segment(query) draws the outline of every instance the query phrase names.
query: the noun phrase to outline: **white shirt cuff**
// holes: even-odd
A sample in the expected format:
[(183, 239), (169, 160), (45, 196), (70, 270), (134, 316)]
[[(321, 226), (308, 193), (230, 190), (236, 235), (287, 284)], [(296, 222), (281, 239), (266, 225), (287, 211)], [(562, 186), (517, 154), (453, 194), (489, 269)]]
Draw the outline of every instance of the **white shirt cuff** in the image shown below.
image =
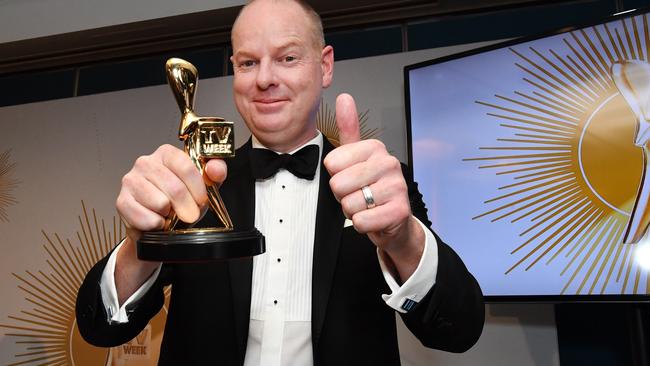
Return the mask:
[(162, 263), (143, 284), (140, 288), (133, 293), (120, 308), (114, 277), (117, 254), (125, 240), (122, 241), (110, 256), (102, 275), (100, 282), (100, 286), (103, 303), (105, 307), (109, 323), (115, 322), (120, 323), (124, 323), (128, 322), (127, 307), (141, 299), (146, 292), (150, 289), (159, 275), (162, 265)]
[(419, 303), (434, 285), (437, 273), (438, 259), (438, 251), (436, 238), (428, 228), (417, 219), (425, 234), (425, 247), (420, 261), (414, 273), (400, 287), (383, 260), (378, 250), (378, 255), (380, 266), (386, 282), (391, 290), (392, 294), (382, 294), (382, 297), (386, 304), (400, 313), (406, 313)]

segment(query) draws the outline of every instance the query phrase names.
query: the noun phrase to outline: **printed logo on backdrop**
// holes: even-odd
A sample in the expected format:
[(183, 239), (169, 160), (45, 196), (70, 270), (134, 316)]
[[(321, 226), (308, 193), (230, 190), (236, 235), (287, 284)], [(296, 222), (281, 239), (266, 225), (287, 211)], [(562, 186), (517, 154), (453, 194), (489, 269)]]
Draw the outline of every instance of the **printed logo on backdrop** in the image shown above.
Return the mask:
[(488, 208), (472, 219), (489, 219), (494, 222), (526, 223), (526, 229), (519, 233), (521, 242), (510, 253), (518, 259), (504, 273), (550, 264), (563, 255), (566, 264), (558, 275), (567, 277), (561, 293), (590, 294), (603, 293), (608, 285), (616, 284), (621, 293), (650, 293), (650, 282), (647, 278), (648, 272), (635, 263), (634, 253), (647, 245), (644, 235), (650, 221), (650, 187), (648, 145), (650, 138), (650, 34), (646, 15), (569, 33), (563, 40), (569, 51), (545, 50), (513, 46), (510, 50), (519, 60), (512, 68), (524, 74), (523, 79), (532, 88), (532, 92), (515, 91), (513, 95), (495, 95), (497, 102), (476, 101), (488, 109), (487, 113), (503, 135), (494, 145), (480, 147), (486, 155), (463, 160), (481, 163), (479, 169), (510, 177), (512, 183), (496, 188), (500, 191), (485, 201)]
[(44, 241), (43, 249), (47, 255), (46, 263), (38, 271), (26, 270), (24, 274), (12, 273), (18, 283), (18, 288), (29, 304), (17, 315), (9, 316), (10, 322), (6, 324), (0, 324), (0, 328), (7, 329), (5, 335), (15, 339), (17, 351), (14, 355), (15, 365), (123, 366), (157, 365), (171, 288), (165, 288), (165, 306), (150, 322), (143, 331), (132, 340), (120, 346), (111, 348), (100, 348), (89, 345), (80, 337), (75, 318), (75, 305), (77, 292), (86, 273), (123, 238), (124, 226), (120, 219), (114, 217), (110, 220), (98, 219), (93, 208), (90, 216), (82, 200), (82, 215), (77, 217), (78, 230), (74, 239), (61, 238), (57, 233), (49, 234), (42, 230)]
[(13, 171), (16, 164), (11, 162), (10, 149), (0, 153), (0, 222), (9, 222), (9, 215), (8, 211), (9, 206), (14, 205), (18, 203), (13, 194), (13, 190), (19, 185), (19, 181), (13, 177)]

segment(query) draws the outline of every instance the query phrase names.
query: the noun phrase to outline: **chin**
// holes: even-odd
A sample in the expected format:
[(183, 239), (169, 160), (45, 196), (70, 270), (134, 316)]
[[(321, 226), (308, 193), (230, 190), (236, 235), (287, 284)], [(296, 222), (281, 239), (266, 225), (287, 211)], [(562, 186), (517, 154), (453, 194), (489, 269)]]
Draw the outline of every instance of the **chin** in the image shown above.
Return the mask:
[(255, 127), (255, 129), (263, 133), (273, 133), (285, 130), (289, 128), (291, 124), (292, 119), (287, 116), (283, 114), (275, 114), (271, 115), (269, 114), (263, 115), (257, 114), (259, 115), (252, 116), (252, 123)]

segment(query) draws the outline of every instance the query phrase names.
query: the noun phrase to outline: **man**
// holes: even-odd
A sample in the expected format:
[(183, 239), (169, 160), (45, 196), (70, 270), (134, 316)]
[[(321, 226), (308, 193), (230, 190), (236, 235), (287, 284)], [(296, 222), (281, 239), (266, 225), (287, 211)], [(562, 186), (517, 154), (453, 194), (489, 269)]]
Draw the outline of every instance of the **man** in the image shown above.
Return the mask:
[[(91, 343), (101, 346), (117, 345), (134, 337), (163, 304), (162, 286), (172, 283), (172, 295), (159, 364), (292, 365), (399, 364), (394, 314), (398, 310), (410, 330), (427, 346), (461, 353), (473, 345), (482, 331), (484, 313), (480, 288), (456, 255), (422, 223), (429, 224), (421, 197), (412, 181), (406, 182), (399, 162), (376, 140), (360, 141), (357, 114), (352, 97), (344, 94), (337, 98), (336, 108), (341, 146), (334, 149), (316, 129), (316, 116), (323, 89), (330, 85), (333, 73), (333, 48), (325, 45), (319, 17), (307, 4), (293, 0), (255, 0), (244, 7), (232, 29), (235, 104), (254, 137), (228, 162), (215, 159), (207, 163), (204, 178), (221, 185), (222, 195), (237, 228), (258, 227), (267, 238), (267, 253), (254, 258), (207, 264), (164, 264), (138, 261), (134, 246), (142, 231), (161, 229), (172, 209), (184, 223), (198, 220), (207, 201), (204, 179), (181, 150), (163, 145), (151, 155), (139, 158), (124, 179), (116, 205), (127, 226), (127, 237), (117, 249), (89, 272), (78, 295), (77, 316), (80, 332)], [(285, 168), (269, 175), (259, 175), (258, 148), (298, 155), (310, 150), (319, 158), (311, 177), (296, 177)], [(208, 213), (202, 222), (212, 220)]]

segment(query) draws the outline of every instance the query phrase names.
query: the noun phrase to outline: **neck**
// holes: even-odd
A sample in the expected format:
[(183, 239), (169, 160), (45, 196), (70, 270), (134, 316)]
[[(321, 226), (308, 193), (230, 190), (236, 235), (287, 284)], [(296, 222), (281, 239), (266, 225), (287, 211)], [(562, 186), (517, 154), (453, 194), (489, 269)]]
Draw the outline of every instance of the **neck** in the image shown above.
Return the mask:
[(308, 142), (318, 135), (318, 130), (314, 128), (314, 130), (304, 134), (304, 135), (297, 139), (290, 141), (279, 143), (276, 141), (266, 141), (256, 136), (257, 141), (266, 148), (279, 153), (288, 153), (295, 150)]

